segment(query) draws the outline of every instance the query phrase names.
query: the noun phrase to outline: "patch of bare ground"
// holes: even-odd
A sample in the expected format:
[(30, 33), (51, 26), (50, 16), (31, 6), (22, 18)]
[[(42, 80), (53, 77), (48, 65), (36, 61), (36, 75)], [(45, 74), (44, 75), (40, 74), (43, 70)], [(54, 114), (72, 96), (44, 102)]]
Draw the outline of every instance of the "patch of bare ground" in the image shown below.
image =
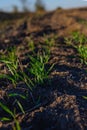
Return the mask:
[[(87, 130), (87, 100), (84, 99), (83, 96), (87, 96), (87, 66), (81, 63), (79, 55), (75, 47), (73, 42), (71, 45), (66, 44), (64, 40), (65, 36), (69, 36), (73, 31), (78, 31), (85, 34), (87, 37), (87, 31), (86, 24), (82, 24), (80, 20), (87, 21), (87, 8), (80, 8), (82, 9), (61, 10), (57, 10), (50, 12), (46, 12), (43, 14), (27, 14), (24, 18), (13, 20), (13, 15), (12, 18), (13, 21), (10, 21), (5, 28), (1, 28), (0, 31), (1, 36), (0, 39), (0, 54), (7, 55), (7, 48), (16, 46), (17, 50), (17, 55), (22, 64), (23, 68), (29, 67), (28, 64), (31, 61), (26, 56), (33, 54), (29, 46), (28, 40), (33, 40), (35, 45), (34, 52), (36, 53), (43, 50), (43, 46), (45, 45), (44, 40), (45, 36), (51, 38), (56, 36), (55, 40), (55, 44), (50, 48), (51, 54), (50, 59), (48, 65), (54, 64), (53, 69), (49, 76), (50, 82), (50, 85), (47, 79), (44, 85), (37, 85), (34, 89), (32, 93), (28, 90), (25, 84), (19, 82), (16, 88), (15, 88), (5, 80), (0, 80), (0, 101), (8, 105), (12, 110), (14, 106), (14, 98), (8, 98), (8, 94), (12, 92), (16, 92), (20, 94), (25, 94), (27, 90), (28, 94), (29, 92), (28, 100), (25, 101), (20, 98), (17, 99), (22, 103), (25, 110), (25, 114), (22, 114), (18, 109), (18, 113), (17, 117), (20, 123), (22, 130), (78, 130)], [(5, 123), (0, 122), (0, 130), (11, 130), (14, 123), (13, 121)], [(7, 72), (4, 64), (0, 63), (0, 72)], [(7, 114), (1, 108), (0, 107), (0, 118)], [(38, 104), (35, 103), (40, 96), (40, 100)], [(3, 17), (7, 17), (2, 13), (2, 21)], [(32, 97), (33, 94), (34, 100)], [(31, 17), (32, 18), (26, 18)]]

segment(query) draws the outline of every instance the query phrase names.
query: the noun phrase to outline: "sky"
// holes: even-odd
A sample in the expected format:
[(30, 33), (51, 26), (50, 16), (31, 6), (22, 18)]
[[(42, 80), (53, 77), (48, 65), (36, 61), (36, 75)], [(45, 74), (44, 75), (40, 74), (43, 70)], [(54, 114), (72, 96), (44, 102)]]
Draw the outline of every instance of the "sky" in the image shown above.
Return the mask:
[[(53, 10), (57, 8), (58, 7), (67, 8), (71, 8), (82, 7), (87, 6), (87, 1), (85, 0), (43, 0), (43, 1), (45, 5), (47, 10)], [(21, 0), (0, 0), (0, 10), (11, 11), (12, 7), (15, 5), (17, 5), (21, 11), (22, 5), (20, 1)], [(34, 4), (36, 0), (28, 0), (27, 7), (28, 5), (30, 9), (33, 10), (34, 10)]]

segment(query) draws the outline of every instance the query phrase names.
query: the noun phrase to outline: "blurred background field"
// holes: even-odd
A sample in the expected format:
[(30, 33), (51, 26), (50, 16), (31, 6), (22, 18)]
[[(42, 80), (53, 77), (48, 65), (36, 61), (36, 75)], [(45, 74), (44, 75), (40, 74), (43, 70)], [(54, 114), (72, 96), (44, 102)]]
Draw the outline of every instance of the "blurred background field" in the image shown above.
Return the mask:
[(26, 9), (31, 11), (35, 11), (36, 7), (35, 8), (36, 4), (42, 5), (46, 10), (53, 10), (60, 7), (61, 8), (71, 8), (82, 7), (87, 6), (87, 1), (81, 0), (17, 0), (13, 1), (11, 0), (0, 0), (0, 10), (5, 11), (11, 11), (18, 10), (23, 11), (21, 10), (26, 10)]

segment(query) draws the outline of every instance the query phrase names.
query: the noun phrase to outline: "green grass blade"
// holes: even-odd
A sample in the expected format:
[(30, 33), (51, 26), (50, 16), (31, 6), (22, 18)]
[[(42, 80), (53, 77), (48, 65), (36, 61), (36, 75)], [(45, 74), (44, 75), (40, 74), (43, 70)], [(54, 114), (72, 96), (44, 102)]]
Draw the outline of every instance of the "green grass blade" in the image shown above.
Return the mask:
[(18, 100), (17, 103), (19, 107), (23, 114), (25, 114), (25, 112), (20, 102)]
[(10, 97), (14, 97), (18, 96), (22, 98), (22, 99), (26, 99), (26, 96), (19, 94), (15, 93), (11, 93), (7, 95)]
[(15, 119), (16, 130), (21, 130), (21, 128), (19, 122), (16, 120)]
[(0, 107), (9, 114), (14, 118), (14, 115), (12, 111), (6, 106), (0, 102)]
[(0, 120), (1, 121), (10, 121), (11, 119), (6, 117), (2, 117)]
[(87, 100), (87, 96), (83, 96), (83, 98)]

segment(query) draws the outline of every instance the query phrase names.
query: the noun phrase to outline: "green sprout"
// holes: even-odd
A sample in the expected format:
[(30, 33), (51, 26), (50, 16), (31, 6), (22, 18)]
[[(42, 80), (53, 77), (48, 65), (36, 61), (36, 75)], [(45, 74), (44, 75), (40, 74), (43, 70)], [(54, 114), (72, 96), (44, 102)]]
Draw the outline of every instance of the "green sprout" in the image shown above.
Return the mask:
[(33, 51), (34, 51), (35, 47), (34, 42), (33, 40), (30, 40), (28, 44), (30, 50)]
[(8, 71), (8, 74), (0, 74), (0, 79), (7, 79), (12, 83), (15, 88), (19, 81), (20, 81), (24, 82), (29, 89), (30, 87), (30, 90), (32, 90), (31, 86), (35, 86), (34, 85), (32, 81), (26, 73), (24, 72), (22, 66), (21, 68), (21, 63), (20, 63), (16, 54), (16, 49), (12, 48), (14, 49), (10, 49), (12, 50), (8, 52), (8, 55), (5, 55), (1, 57), (0, 62), (4, 63)]
[(31, 67), (29, 71), (30, 71), (31, 75), (33, 75), (35, 80), (35, 82), (40, 84), (44, 83), (45, 79), (48, 79), (48, 76), (53, 67), (53, 64), (47, 71), (46, 66), (47, 62), (48, 64), (49, 59), (49, 55), (46, 55), (45, 53), (42, 55), (37, 55), (37, 57), (33, 58), (35, 57), (30, 56), (31, 63), (30, 61), (30, 63)]
[(87, 39), (85, 35), (83, 34), (78, 33), (80, 32), (73, 32), (72, 35), (72, 39), (76, 44), (80, 43), (81, 44), (85, 44), (87, 41)]
[(11, 81), (14, 86), (16, 86), (18, 79), (19, 81), (19, 76), (17, 72), (18, 68), (18, 59), (16, 55), (16, 49), (12, 48), (14, 49), (11, 49), (11, 51), (9, 51), (7, 55), (2, 55), (0, 59), (0, 62), (5, 64), (5, 65), (7, 69), (9, 74), (0, 74), (0, 78), (5, 78)]
[(9, 121), (13, 120), (14, 122), (13, 130), (15, 129), (16, 130), (21, 130), (21, 128), (19, 122), (16, 117), (16, 112), (14, 108), (14, 112), (10, 110), (7, 106), (0, 102), (0, 106), (8, 115), (9, 113), (9, 117), (4, 117), (0, 118), (1, 121)]
[(76, 48), (80, 56), (81, 60), (81, 62), (87, 64), (87, 46), (81, 45), (77, 47)]

